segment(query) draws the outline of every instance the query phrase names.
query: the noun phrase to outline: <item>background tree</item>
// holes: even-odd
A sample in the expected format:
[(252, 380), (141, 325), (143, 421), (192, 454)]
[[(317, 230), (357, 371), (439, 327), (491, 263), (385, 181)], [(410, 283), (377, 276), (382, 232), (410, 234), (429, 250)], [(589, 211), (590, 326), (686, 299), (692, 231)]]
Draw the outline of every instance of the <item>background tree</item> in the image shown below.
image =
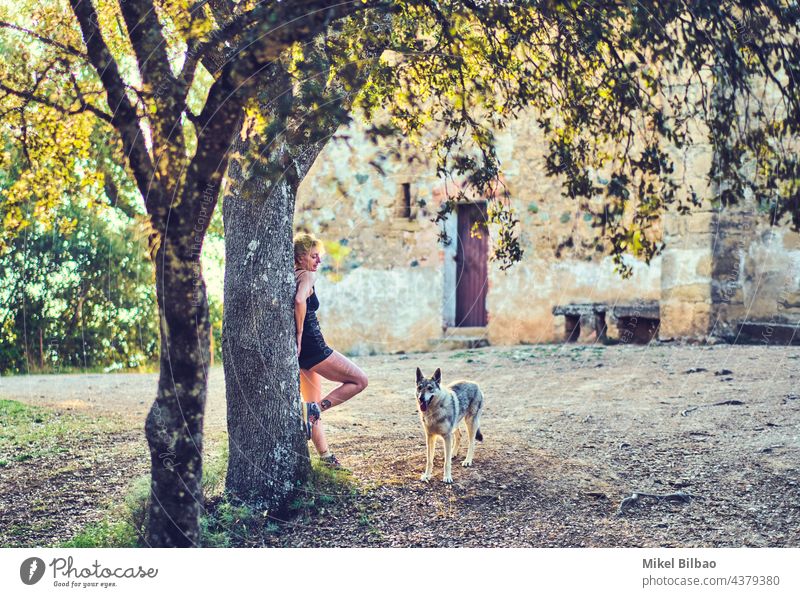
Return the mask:
[(3, 288), (0, 315), (0, 369), (5, 373), (25, 373), (42, 370), (67, 370), (73, 368), (130, 368), (149, 364), (158, 353), (158, 337), (156, 304), (149, 266), (144, 258), (147, 247), (140, 227), (124, 222), (110, 223), (103, 213), (74, 204), (63, 206), (57, 224), (47, 231), (41, 223), (34, 223), (13, 239), (7, 255), (0, 263), (0, 284)]
[[(23, 144), (15, 144), (6, 132), (2, 134), (4, 150), (0, 183), (5, 199), (0, 206), (7, 222), (0, 234), (0, 297), (0, 372), (13, 373), (70, 368), (129, 368), (149, 364), (158, 354), (158, 334), (155, 298), (151, 270), (147, 262), (147, 235), (142, 216), (131, 202), (129, 191), (119, 189), (111, 172), (119, 168), (111, 158), (108, 138), (98, 126), (81, 127), (83, 123), (64, 119), (57, 112), (40, 108), (36, 125), (30, 127), (31, 137)], [(50, 153), (54, 145), (41, 141), (40, 129), (49, 129), (55, 138), (71, 136), (72, 154)], [(109, 173), (101, 181), (96, 174), (80, 177), (89, 154), (96, 156), (97, 166)], [(37, 201), (19, 201), (29, 189), (36, 189)]]

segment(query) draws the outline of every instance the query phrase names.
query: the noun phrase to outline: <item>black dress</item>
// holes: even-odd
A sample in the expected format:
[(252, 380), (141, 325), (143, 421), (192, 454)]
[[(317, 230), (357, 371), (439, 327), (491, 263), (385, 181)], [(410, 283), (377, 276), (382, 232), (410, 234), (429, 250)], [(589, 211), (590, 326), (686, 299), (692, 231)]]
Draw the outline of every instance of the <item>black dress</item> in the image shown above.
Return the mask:
[(333, 353), (333, 350), (325, 343), (316, 314), (320, 303), (312, 286), (312, 293), (306, 300), (306, 310), (301, 341), (301, 348), (299, 358), (299, 366), (303, 369), (310, 369), (321, 362)]

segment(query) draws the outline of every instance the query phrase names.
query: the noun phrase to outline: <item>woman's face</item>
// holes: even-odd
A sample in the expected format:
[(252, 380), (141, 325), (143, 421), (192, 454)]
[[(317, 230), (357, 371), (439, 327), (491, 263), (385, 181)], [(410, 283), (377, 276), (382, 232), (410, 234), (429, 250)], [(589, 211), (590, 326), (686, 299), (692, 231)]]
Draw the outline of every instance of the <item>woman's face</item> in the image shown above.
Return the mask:
[(316, 271), (321, 262), (320, 250), (318, 246), (313, 246), (301, 259), (299, 265), (301, 269), (314, 272)]

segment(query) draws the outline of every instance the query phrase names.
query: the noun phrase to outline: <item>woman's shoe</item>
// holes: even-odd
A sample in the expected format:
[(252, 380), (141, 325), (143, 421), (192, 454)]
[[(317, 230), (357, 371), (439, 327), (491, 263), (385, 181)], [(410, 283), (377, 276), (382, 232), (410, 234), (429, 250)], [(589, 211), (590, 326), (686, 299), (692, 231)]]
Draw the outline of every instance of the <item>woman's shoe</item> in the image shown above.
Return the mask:
[(327, 466), (332, 469), (342, 469), (344, 468), (333, 453), (326, 457), (320, 457), (320, 461)]
[(321, 412), (318, 404), (314, 402), (306, 402), (301, 402), (302, 410), (303, 426), (308, 440), (311, 440), (313, 425), (317, 423), (320, 420)]

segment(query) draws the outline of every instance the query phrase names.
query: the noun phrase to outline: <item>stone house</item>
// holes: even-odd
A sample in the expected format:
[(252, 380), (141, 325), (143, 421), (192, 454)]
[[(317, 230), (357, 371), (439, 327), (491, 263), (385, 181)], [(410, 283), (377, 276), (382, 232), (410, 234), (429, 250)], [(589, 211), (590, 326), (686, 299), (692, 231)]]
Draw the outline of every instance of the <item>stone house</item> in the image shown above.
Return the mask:
[[(295, 226), (313, 232), (326, 242), (325, 271), (316, 285), (321, 301), (320, 317), (328, 342), (339, 350), (353, 354), (425, 350), (460, 346), (560, 342), (565, 340), (643, 342), (653, 338), (704, 341), (794, 342), (794, 327), (800, 320), (800, 236), (785, 227), (770, 227), (765, 216), (745, 201), (734, 210), (702, 209), (684, 217), (670, 212), (661, 219), (661, 233), (667, 248), (649, 264), (630, 258), (633, 274), (628, 280), (616, 273), (611, 259), (594, 241), (597, 232), (575, 203), (562, 197), (560, 182), (545, 175), (544, 140), (532, 119), (518, 121), (498, 141), (498, 150), (519, 227), (524, 255), (522, 261), (504, 272), (490, 259), (492, 234), (471, 233), (473, 223), (484, 218), (485, 204), (462, 204), (443, 224), (452, 242), (445, 246), (438, 240), (440, 229), (430, 221), (447, 192), (431, 166), (420, 162), (382, 162), (383, 176), (370, 163), (378, 154), (357, 123), (344, 133), (349, 143), (332, 141), (316, 161), (298, 193)], [(706, 177), (711, 157), (710, 147), (697, 144), (675, 160), (685, 184), (710, 194)], [(575, 241), (565, 248), (565, 239), (572, 237)]]

